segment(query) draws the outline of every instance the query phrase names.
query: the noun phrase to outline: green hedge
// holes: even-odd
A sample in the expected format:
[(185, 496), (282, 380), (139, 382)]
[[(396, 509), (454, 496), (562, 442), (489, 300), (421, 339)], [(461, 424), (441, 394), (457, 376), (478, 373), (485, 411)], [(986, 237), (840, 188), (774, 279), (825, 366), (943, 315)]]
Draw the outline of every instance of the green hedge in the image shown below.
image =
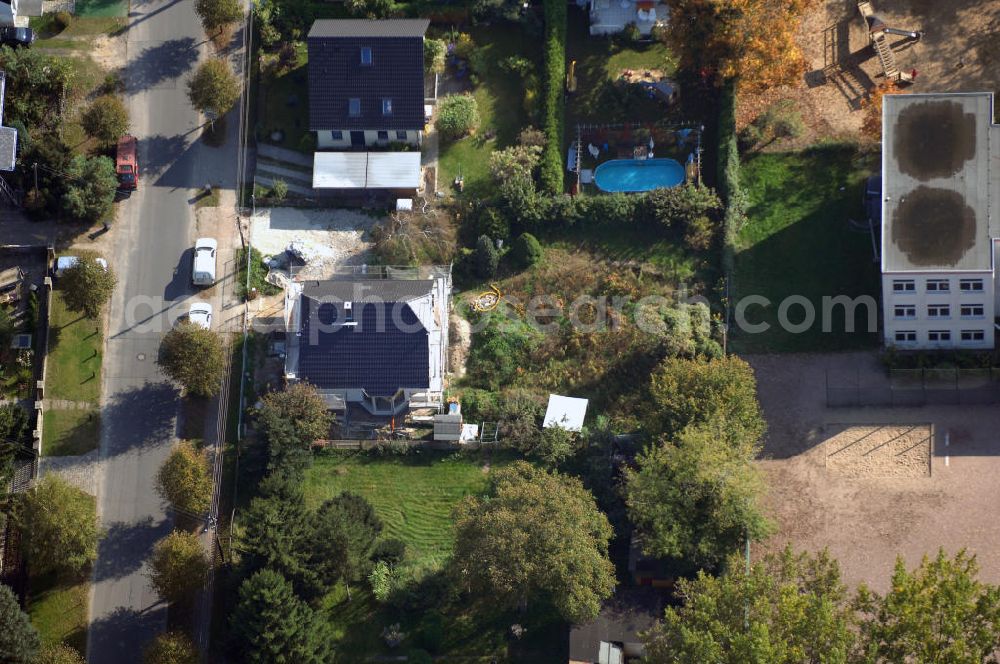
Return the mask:
[(734, 264), (736, 237), (746, 218), (747, 197), (739, 182), (740, 161), (736, 131), (736, 89), (735, 82), (731, 80), (725, 84), (721, 95), (718, 134), (717, 190), (725, 207), (723, 222), (723, 251), (722, 262), (725, 275), (728, 279), (733, 272)]
[(543, 128), (547, 137), (540, 168), (540, 179), (543, 190), (555, 194), (563, 192), (563, 168), (562, 157), (564, 101), (563, 88), (565, 73), (565, 50), (567, 18), (567, 6), (565, 0), (545, 0), (544, 5), (545, 31), (545, 46), (544, 115)]

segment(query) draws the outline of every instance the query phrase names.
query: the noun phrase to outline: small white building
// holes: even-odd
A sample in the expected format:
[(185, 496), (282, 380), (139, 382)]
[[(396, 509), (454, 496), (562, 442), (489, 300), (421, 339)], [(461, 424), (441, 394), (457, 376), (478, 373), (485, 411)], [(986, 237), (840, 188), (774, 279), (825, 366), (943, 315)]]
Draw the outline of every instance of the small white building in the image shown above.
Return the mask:
[(927, 94), (887, 95), (883, 102), (882, 199), (882, 236), (881, 240), (884, 344), (901, 349), (933, 349), (942, 348), (993, 349), (998, 292), (996, 264), (1000, 227), (1000, 125), (993, 124), (993, 93), (937, 93)]

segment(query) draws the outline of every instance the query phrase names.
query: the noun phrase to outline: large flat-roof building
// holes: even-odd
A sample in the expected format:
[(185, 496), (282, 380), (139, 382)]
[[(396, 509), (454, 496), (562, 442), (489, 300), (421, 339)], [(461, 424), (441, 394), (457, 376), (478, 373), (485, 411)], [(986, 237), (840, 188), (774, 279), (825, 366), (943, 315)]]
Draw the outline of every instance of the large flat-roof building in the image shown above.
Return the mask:
[(892, 347), (917, 349), (948, 348), (991, 349), (994, 345), (994, 318), (997, 307), (996, 260), (1000, 230), (1000, 125), (993, 124), (993, 93), (935, 93), (885, 96), (883, 103), (881, 263), (883, 296), (884, 342)]

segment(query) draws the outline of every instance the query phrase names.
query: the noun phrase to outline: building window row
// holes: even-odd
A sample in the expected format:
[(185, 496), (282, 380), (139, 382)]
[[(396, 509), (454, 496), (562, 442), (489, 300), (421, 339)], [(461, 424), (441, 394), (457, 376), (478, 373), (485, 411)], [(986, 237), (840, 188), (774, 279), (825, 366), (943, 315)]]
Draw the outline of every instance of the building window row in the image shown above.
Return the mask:
[[(939, 278), (927, 279), (925, 284), (926, 292), (943, 293), (947, 293), (951, 291), (951, 283), (949, 279)], [(962, 292), (983, 292), (984, 288), (984, 280), (980, 278), (966, 278), (959, 280), (959, 290)], [(897, 293), (909, 293), (916, 292), (916, 280), (912, 279), (895, 279), (892, 283), (893, 291)]]
[[(977, 342), (985, 340), (985, 331), (980, 329), (978, 330), (960, 330), (959, 337), (960, 342)], [(895, 332), (893, 336), (894, 340), (897, 344), (917, 343), (917, 332), (912, 330), (900, 330)], [(952, 332), (947, 330), (932, 330), (927, 332), (927, 340), (930, 342), (950, 342), (952, 338)]]
[[(964, 304), (960, 306), (960, 317), (968, 319), (983, 318), (985, 315), (985, 307), (981, 304)], [(912, 319), (917, 317), (916, 305), (898, 304), (893, 306), (893, 317), (896, 319)], [(927, 305), (927, 318), (943, 319), (951, 318), (950, 305), (944, 304)]]

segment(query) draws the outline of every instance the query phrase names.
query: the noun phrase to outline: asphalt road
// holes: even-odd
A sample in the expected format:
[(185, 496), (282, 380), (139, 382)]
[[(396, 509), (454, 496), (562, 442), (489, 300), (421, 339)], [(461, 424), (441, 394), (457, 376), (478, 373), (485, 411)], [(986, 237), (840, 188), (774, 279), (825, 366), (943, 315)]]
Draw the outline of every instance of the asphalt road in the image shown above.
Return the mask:
[(154, 543), (171, 530), (171, 519), (154, 488), (154, 477), (176, 437), (179, 391), (164, 378), (155, 363), (161, 336), (186, 309), (195, 293), (190, 283), (191, 249), (194, 238), (194, 196), (206, 182), (233, 187), (236, 169), (235, 121), (230, 123), (230, 137), (222, 148), (208, 147), (200, 140), (202, 119), (188, 102), (185, 83), (198, 62), (210, 51), (190, 0), (133, 0), (127, 36), (128, 62), (125, 77), (133, 132), (139, 139), (140, 185), (127, 201), (120, 204), (114, 254), (108, 257), (119, 276), (119, 285), (112, 300), (103, 378), (103, 409), (98, 486), (98, 512), (107, 535), (101, 542), (93, 575), (87, 660), (93, 664), (140, 662), (143, 646), (166, 626), (166, 607), (150, 586), (143, 570)]

